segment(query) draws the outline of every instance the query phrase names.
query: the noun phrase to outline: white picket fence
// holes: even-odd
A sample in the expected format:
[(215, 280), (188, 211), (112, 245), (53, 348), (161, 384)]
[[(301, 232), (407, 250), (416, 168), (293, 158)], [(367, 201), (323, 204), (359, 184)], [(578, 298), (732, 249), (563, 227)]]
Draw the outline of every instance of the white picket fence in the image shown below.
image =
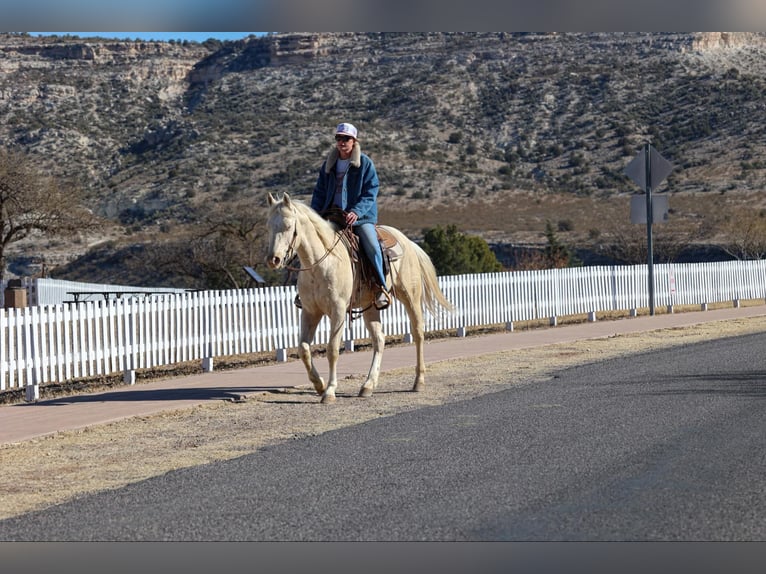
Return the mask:
[[(198, 292), (168, 291), (100, 286), (101, 291), (112, 294), (89, 301), (50, 304), (43, 301), (69, 296), (75, 290), (70, 282), (59, 282), (57, 296), (49, 279), (36, 279), (36, 294), (30, 307), (3, 310), (0, 314), (0, 391), (25, 388), (28, 401), (39, 397), (39, 385), (123, 373), (127, 383), (135, 382), (135, 370), (200, 360), (205, 370), (212, 370), (214, 357), (274, 351), (279, 360), (286, 360), (286, 350), (297, 347), (299, 338), (299, 310), (292, 305), (296, 290), (293, 286)], [(454, 313), (426, 314), (427, 331), (452, 331), (465, 335), (466, 328), (504, 324), (511, 329), (514, 321), (549, 319), (554, 326), (558, 317), (587, 313), (595, 321), (597, 312), (641, 309), (649, 306), (647, 265), (633, 266), (608, 266), (450, 276), (438, 278), (442, 290), (455, 307)], [(694, 305), (766, 298), (766, 261), (734, 261), (713, 263), (654, 265), (655, 306)], [(410, 337), (410, 324), (402, 305), (396, 302), (381, 314), (386, 335)], [(368, 338), (361, 318), (346, 326), (346, 348), (353, 351), (353, 343)], [(316, 343), (327, 343), (330, 325), (325, 318), (317, 330)], [(80, 291), (99, 291), (92, 284)]]

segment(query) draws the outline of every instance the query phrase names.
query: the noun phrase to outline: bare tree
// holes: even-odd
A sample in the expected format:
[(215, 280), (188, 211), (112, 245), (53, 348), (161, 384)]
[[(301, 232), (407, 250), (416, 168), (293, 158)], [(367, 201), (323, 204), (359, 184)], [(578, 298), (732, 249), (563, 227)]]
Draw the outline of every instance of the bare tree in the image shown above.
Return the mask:
[[(244, 265), (255, 267), (263, 261), (267, 234), (265, 216), (265, 207), (246, 202), (208, 205), (209, 210), (190, 235), (183, 239), (177, 239), (154, 246), (147, 253), (149, 265), (179, 277), (185, 278), (187, 282), (199, 288), (216, 289), (240, 288), (250, 280), (243, 270)], [(270, 274), (264, 270), (264, 275)]]
[[(622, 224), (613, 221), (607, 224), (607, 231), (599, 236), (598, 243), (602, 246), (601, 252), (624, 264), (642, 264), (647, 262), (648, 256), (648, 247), (646, 225), (638, 224)], [(676, 260), (683, 250), (687, 248), (700, 238), (702, 231), (700, 227), (688, 226), (682, 227), (677, 224), (662, 224), (653, 226), (653, 253), (655, 262), (668, 263)]]
[(96, 224), (96, 219), (89, 210), (83, 206), (81, 193), (76, 186), (63, 185), (54, 177), (39, 173), (31, 157), (0, 147), (0, 277), (4, 277), (7, 265), (6, 250), (10, 244), (23, 240), (35, 232), (47, 236), (69, 236), (93, 229)]
[(766, 214), (765, 210), (739, 209), (727, 217), (720, 225), (721, 234), (725, 238), (722, 246), (724, 250), (735, 258), (741, 260), (766, 258)]

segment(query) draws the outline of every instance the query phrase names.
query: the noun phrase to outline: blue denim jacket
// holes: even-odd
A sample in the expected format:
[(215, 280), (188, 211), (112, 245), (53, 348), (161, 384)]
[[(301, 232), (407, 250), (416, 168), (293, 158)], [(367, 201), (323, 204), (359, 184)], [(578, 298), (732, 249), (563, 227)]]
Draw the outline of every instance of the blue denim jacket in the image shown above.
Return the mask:
[[(357, 214), (358, 219), (355, 225), (361, 225), (367, 223), (377, 223), (378, 214), (377, 207), (377, 197), (379, 189), (379, 181), (373, 161), (365, 154), (359, 152), (352, 154), (351, 163), (344, 177), (343, 188), (344, 205), (347, 211), (352, 211)], [(335, 193), (335, 172), (336, 166), (335, 157), (332, 153), (321, 167), (311, 200), (311, 207), (320, 214), (332, 206)], [(328, 163), (332, 163), (331, 168), (327, 170)], [(355, 162), (356, 156), (358, 157), (358, 163)]]

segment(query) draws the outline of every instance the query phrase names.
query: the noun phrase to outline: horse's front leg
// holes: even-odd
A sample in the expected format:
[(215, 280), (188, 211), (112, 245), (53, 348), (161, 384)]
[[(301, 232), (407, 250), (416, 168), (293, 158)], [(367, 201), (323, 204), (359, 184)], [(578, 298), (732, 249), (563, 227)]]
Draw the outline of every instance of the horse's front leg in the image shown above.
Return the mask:
[(368, 397), (372, 395), (374, 389), (377, 385), (381, 368), (382, 356), (385, 344), (385, 338), (380, 320), (380, 311), (373, 306), (365, 311), (363, 316), (365, 324), (371, 339), (373, 350), (373, 356), (370, 368), (367, 377), (360, 390), (359, 397)]
[(321, 316), (315, 316), (303, 310), (301, 314), (301, 331), (300, 342), (298, 350), (299, 356), (305, 367), (311, 382), (312, 382), (317, 393), (321, 395), (325, 392), (326, 386), (324, 381), (318, 372), (313, 362), (312, 358), (310, 345), (315, 335)]
[(345, 321), (345, 313), (341, 311), (340, 314), (330, 318), (331, 328), (331, 332), (326, 351), (329, 369), (328, 379), (328, 383), (321, 400), (321, 404), (327, 404), (335, 402), (336, 398), (335, 394), (337, 387), (337, 365), (340, 353), (340, 349)]

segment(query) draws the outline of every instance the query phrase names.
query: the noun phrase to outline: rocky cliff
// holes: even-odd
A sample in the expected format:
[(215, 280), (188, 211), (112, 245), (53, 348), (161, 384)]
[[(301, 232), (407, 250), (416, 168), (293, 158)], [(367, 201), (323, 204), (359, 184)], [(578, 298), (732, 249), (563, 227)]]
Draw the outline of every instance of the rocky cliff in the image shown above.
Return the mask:
[[(288, 191), (299, 196), (310, 192), (318, 166), (331, 143), (331, 126), (340, 121), (354, 121), (360, 129), (364, 150), (373, 156), (380, 171), (382, 214), (415, 236), (427, 225), (455, 222), (494, 241), (531, 241), (540, 236), (546, 219), (570, 217), (578, 238), (603, 234), (605, 219), (572, 210), (571, 201), (596, 202), (600, 210), (618, 196), (637, 191), (621, 170), (647, 140), (677, 167), (666, 183), (668, 191), (681, 196), (756, 197), (766, 181), (766, 153), (757, 142), (766, 140), (766, 34), (722, 33), (688, 34), (656, 33), (528, 34), (486, 33), (282, 33), (223, 43), (141, 42), (69, 37), (39, 39), (21, 34), (0, 34), (0, 143), (29, 153), (45, 171), (83, 186), (95, 211), (131, 234), (192, 225), (213, 206), (244, 200), (260, 206), (264, 191)], [(701, 214), (676, 211), (683, 221), (701, 220)], [(87, 242), (66, 248), (84, 250)]]

